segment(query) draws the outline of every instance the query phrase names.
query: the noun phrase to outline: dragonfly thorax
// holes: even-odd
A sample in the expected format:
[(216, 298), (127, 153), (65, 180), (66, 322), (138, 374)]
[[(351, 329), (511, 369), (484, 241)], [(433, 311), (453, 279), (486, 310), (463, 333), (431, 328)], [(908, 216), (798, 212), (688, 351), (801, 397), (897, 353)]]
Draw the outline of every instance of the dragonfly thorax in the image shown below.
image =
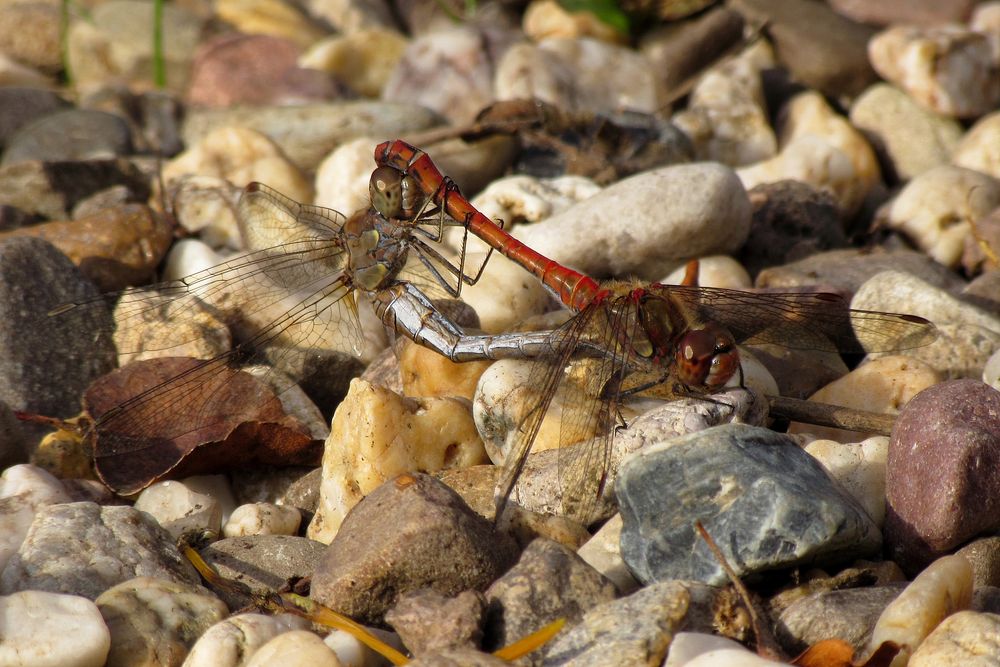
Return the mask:
[(348, 251), (348, 270), (356, 287), (362, 290), (372, 292), (381, 289), (389, 280), (394, 280), (406, 263), (407, 255), (407, 246), (398, 238), (399, 226), (389, 224), (383, 216), (369, 209), (357, 213), (344, 224), (343, 229), (345, 244)]

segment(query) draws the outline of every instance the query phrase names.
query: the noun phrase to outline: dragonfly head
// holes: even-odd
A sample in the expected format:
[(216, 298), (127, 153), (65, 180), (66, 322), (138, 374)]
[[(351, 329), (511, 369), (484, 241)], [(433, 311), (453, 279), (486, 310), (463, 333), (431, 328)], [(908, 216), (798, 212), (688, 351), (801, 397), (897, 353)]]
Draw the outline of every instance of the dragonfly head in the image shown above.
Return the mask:
[(739, 357), (733, 336), (723, 327), (712, 322), (708, 322), (695, 328), (691, 328), (681, 336), (677, 347), (675, 360), (679, 379), (688, 387), (703, 388), (712, 391), (721, 388), (739, 370)]
[(383, 166), (375, 169), (370, 179), (369, 191), (372, 204), (377, 211), (387, 219), (402, 218), (410, 219), (415, 217), (424, 200), (423, 194), (414, 179), (391, 167)]

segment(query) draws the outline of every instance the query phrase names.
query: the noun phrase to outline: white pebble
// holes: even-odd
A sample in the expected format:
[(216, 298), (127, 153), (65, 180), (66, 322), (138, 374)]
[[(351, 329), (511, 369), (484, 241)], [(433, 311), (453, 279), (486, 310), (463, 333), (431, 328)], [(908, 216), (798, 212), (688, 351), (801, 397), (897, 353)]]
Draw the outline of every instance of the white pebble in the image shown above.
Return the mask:
[[(731, 257), (726, 255), (713, 255), (699, 259), (698, 281), (699, 286), (733, 289), (747, 289), (753, 286), (753, 282), (746, 270), (741, 264)], [(685, 276), (686, 264), (676, 269), (659, 282), (669, 285), (679, 285)]]
[(0, 664), (9, 667), (98, 667), (105, 664), (110, 647), (110, 633), (95, 603), (83, 597), (29, 590), (0, 598)]
[(233, 537), (251, 535), (296, 535), (301, 519), (301, 515), (297, 508), (263, 502), (240, 505), (235, 509), (223, 528), (224, 537)]
[(338, 660), (336, 653), (327, 646), (320, 637), (306, 630), (295, 630), (278, 635), (270, 640), (255, 653), (246, 664), (246, 667), (271, 667), (279, 664), (285, 667), (342, 667), (342, 663)]
[(662, 667), (756, 667), (762, 665), (783, 664), (760, 657), (732, 639), (702, 633), (683, 632), (676, 634), (670, 645), (668, 656)]
[(883, 642), (892, 641), (899, 645), (902, 649), (892, 663), (892, 667), (902, 667), (913, 652), (944, 618), (958, 611), (968, 608), (972, 601), (973, 575), (971, 564), (963, 556), (949, 555), (934, 561), (909, 584), (892, 603), (887, 606), (877, 621), (868, 646), (870, 652), (876, 650)]
[(307, 630), (311, 624), (304, 618), (290, 614), (271, 616), (259, 614), (241, 614), (222, 621), (209, 628), (198, 640), (192, 648), (182, 667), (239, 667), (262, 646), (275, 637), (291, 630)]
[(27, 464), (19, 464), (6, 469), (0, 479), (0, 497), (3, 501), (0, 505), (0, 572), (5, 567), (9, 559), (20, 547), (32, 523), (37, 510), (48, 505), (70, 502), (70, 498), (59, 480), (41, 468)]
[[(383, 656), (367, 646), (350, 633), (339, 630), (335, 630), (325, 637), (324, 642), (336, 655), (343, 667), (381, 667), (386, 664), (386, 660)], [(365, 630), (385, 643), (402, 652), (405, 650), (398, 635), (392, 632), (375, 628), (365, 627)]]
[(167, 281), (180, 279), (220, 264), (226, 260), (226, 256), (215, 251), (206, 243), (197, 239), (190, 238), (180, 240), (171, 247), (165, 262), (163, 279)]
[(153, 484), (141, 492), (135, 503), (135, 508), (148, 513), (175, 538), (187, 532), (207, 530), (218, 532), (222, 524), (222, 509), (220, 503), (213, 497), (196, 491), (182, 482), (170, 480)]

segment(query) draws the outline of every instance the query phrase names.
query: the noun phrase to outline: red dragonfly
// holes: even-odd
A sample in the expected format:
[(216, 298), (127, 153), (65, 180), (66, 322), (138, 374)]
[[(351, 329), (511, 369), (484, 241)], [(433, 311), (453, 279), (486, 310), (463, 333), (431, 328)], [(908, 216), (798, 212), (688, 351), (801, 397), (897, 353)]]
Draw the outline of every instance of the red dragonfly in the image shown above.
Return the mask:
[[(383, 142), (374, 150), (377, 165), (397, 169), (397, 177), (410, 196), (410, 210), (418, 210), (422, 201), (430, 200), (491, 247), (516, 262), (540, 279), (575, 315), (550, 337), (552, 364), (538, 388), (539, 404), (519, 425), (495, 494), (498, 517), (509, 498), (554, 395), (567, 376), (564, 370), (580, 345), (602, 349), (605, 357), (590, 374), (591, 392), (601, 399), (585, 418), (595, 425), (601, 449), (582, 458), (606, 467), (619, 408), (626, 398), (656, 384), (672, 383), (684, 394), (705, 394), (720, 389), (741, 370), (736, 343), (754, 344), (773, 343), (792, 348), (857, 353), (906, 349), (926, 344), (936, 338), (936, 329), (930, 321), (911, 315), (852, 310), (842, 296), (830, 293), (755, 293), (737, 290), (613, 280), (599, 282), (543, 256), (517, 240), (473, 207), (452, 182), (440, 173), (426, 153), (400, 140)], [(598, 495), (604, 492), (608, 471), (580, 471), (580, 464), (566, 465), (571, 471), (567, 485), (595, 486)]]
[[(435, 247), (447, 225), (461, 224), (435, 211), (433, 203), (414, 210), (411, 204), (412, 194), (401, 188), (396, 170), (376, 168), (369, 185), (373, 206), (348, 218), (331, 209), (300, 204), (259, 183), (248, 184), (238, 205), (238, 224), (251, 253), (176, 281), (122, 293), (117, 320), (139, 324), (153, 312), (164, 310), (177, 318), (170, 333), (176, 338), (159, 346), (180, 355), (179, 347), (204, 333), (179, 327), (198, 320), (198, 312), (210, 311), (220, 317), (239, 340), (230, 351), (206, 360), (190, 360), (151, 371), (140, 380), (121, 374), (124, 385), (90, 401), (98, 472), (110, 487), (122, 493), (134, 493), (182, 463), (190, 452), (217, 434), (216, 428), (249, 422), (267, 422), (278, 413), (265, 385), (252, 383), (242, 370), (264, 362), (289, 378), (275, 392), (279, 394), (297, 380), (361, 352), (362, 336), (355, 299), (360, 294), (370, 299), (384, 324), (456, 360), (521, 354), (517, 346), (505, 352), (503, 338), (469, 337), (438, 312), (411, 279), (457, 296), (463, 285), (476, 283), (486, 262), (474, 273), (466, 270), (463, 251), (457, 262), (449, 261)], [(74, 309), (106, 308), (104, 299), (62, 306), (51, 315)]]

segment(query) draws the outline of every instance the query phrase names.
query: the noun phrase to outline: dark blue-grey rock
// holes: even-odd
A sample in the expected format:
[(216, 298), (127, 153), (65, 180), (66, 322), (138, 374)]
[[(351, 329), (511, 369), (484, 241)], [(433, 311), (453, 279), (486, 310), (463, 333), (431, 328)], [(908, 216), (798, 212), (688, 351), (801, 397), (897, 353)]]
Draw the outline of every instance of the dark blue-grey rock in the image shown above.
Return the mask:
[(23, 126), (9, 138), (0, 164), (6, 165), (33, 160), (49, 162), (100, 159), (105, 159), (129, 154), (132, 149), (130, 130), (127, 122), (121, 117), (101, 111), (92, 110), (70, 109), (49, 114)]
[(965, 379), (937, 384), (918, 394), (904, 407), (894, 427), (888, 451), (886, 485), (887, 505), (885, 531), (888, 554), (909, 574), (914, 574), (934, 559), (979, 534), (995, 534), (1000, 528), (1000, 420), (1000, 392), (977, 380)]
[(737, 573), (741, 575), (797, 566), (842, 561), (876, 553), (881, 545), (880, 532), (864, 510), (829, 478), (824, 469), (789, 437), (763, 428), (740, 425), (724, 425), (668, 441), (636, 454), (625, 462), (614, 485), (623, 520), (621, 539), (622, 558), (639, 581), (646, 583), (668, 579), (691, 579), (718, 586), (728, 581), (723, 569), (693, 526), (699, 519)]
[(10, 136), (23, 126), (52, 112), (66, 107), (69, 103), (51, 90), (18, 86), (0, 87), (0, 109), (4, 109), (0, 116), (0, 148), (6, 143)]
[[(115, 350), (111, 340), (112, 322), (110, 314), (93, 285), (86, 281), (68, 258), (47, 242), (40, 239), (19, 237), (0, 241), (0, 399), (13, 409), (60, 418), (75, 416), (80, 411), (80, 396), (92, 380), (115, 367)], [(90, 307), (76, 308), (54, 317), (48, 314), (58, 306), (87, 301)]]
[(538, 538), (528, 545), (517, 564), (491, 585), (486, 592), (487, 608), (484, 643), (486, 650), (496, 650), (541, 629), (558, 618), (565, 618), (568, 625), (574, 625), (589, 611), (600, 604), (615, 599), (617, 591), (610, 581), (581, 559), (570, 549), (546, 538)]
[(149, 514), (124, 506), (100, 506), (90, 501), (45, 506), (38, 511), (23, 543), (10, 560), (0, 576), (0, 593), (7, 595), (24, 590), (36, 590), (79, 595), (93, 600), (110, 587), (138, 576), (152, 577), (185, 584), (200, 585), (199, 576), (189, 561), (181, 555), (172, 538)]

